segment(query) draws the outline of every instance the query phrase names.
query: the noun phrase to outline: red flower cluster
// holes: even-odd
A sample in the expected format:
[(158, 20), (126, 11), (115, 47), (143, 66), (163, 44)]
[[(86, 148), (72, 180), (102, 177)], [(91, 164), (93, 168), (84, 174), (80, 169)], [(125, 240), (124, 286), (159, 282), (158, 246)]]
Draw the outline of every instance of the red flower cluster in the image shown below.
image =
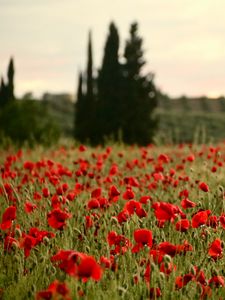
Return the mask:
[(91, 278), (96, 281), (100, 280), (102, 275), (102, 270), (100, 266), (95, 260), (92, 256), (87, 255), (83, 253), (72, 250), (60, 250), (57, 254), (51, 257), (51, 261), (55, 264), (62, 270), (69, 275), (77, 278), (82, 279), (83, 282), (85, 282)]

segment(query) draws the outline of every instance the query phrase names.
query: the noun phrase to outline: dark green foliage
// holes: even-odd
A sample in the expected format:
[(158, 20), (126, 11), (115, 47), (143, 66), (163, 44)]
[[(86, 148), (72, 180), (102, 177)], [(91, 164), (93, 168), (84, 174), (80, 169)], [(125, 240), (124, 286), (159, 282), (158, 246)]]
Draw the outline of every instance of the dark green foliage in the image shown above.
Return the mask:
[(7, 90), (7, 95), (8, 101), (10, 101), (15, 99), (14, 92), (14, 65), (13, 58), (11, 58), (9, 64), (7, 74), (8, 79)]
[(47, 111), (50, 116), (54, 121), (57, 125), (58, 128), (60, 128), (60, 131), (64, 137), (73, 137), (74, 135), (74, 104), (71, 100), (61, 97), (57, 98), (56, 96), (56, 98), (43, 100)]
[(156, 90), (153, 81), (153, 76), (150, 74), (146, 75), (142, 75), (142, 67), (144, 66), (145, 62), (143, 55), (142, 45), (143, 41), (138, 34), (138, 27), (137, 23), (132, 23), (130, 30), (130, 37), (126, 44), (124, 56), (126, 60), (124, 67), (124, 78), (125, 82), (124, 89), (123, 118), (124, 123), (123, 128), (123, 137), (125, 142), (129, 144), (138, 143), (136, 144), (145, 145), (151, 142), (157, 123), (153, 116), (153, 112), (157, 105), (156, 94)]
[(84, 101), (85, 103), (83, 92), (83, 87), (82, 89), (83, 84), (83, 80), (82, 73), (79, 74), (78, 88), (77, 95), (77, 99), (75, 103), (75, 124), (74, 137), (78, 140), (82, 142), (85, 140), (86, 134), (84, 133), (85, 117), (85, 110)]
[(88, 47), (88, 53), (87, 70), (87, 90), (86, 94), (88, 99), (90, 102), (93, 101), (93, 64), (92, 49), (92, 45), (91, 32), (89, 32)]
[(7, 101), (7, 86), (6, 86), (3, 78), (1, 78), (0, 94), (0, 109), (6, 105)]
[(155, 141), (161, 143), (200, 143), (217, 142), (225, 139), (225, 134), (224, 130), (225, 126), (225, 117), (224, 113), (211, 113), (191, 111), (189, 112), (178, 112), (174, 110), (171, 110), (168, 112), (164, 110), (157, 111), (157, 115), (159, 119), (159, 124), (157, 133)]
[(39, 143), (47, 145), (56, 142), (59, 137), (59, 130), (54, 121), (49, 116), (47, 112), (45, 107), (44, 102), (33, 101), (29, 100), (25, 100), (21, 101), (17, 100), (10, 103), (1, 110), (0, 115), (0, 137), (2, 144), (5, 138), (9, 138), (13, 143), (20, 145), (25, 142), (32, 146), (36, 143)]
[(88, 141), (94, 144), (99, 144), (111, 139), (114, 141), (123, 141), (129, 144), (137, 144), (144, 145), (151, 142), (157, 123), (156, 119), (153, 118), (153, 112), (157, 104), (156, 99), (156, 91), (153, 82), (152, 74), (142, 75), (142, 68), (145, 63), (143, 56), (142, 43), (142, 39), (137, 35), (138, 28), (137, 23), (132, 24), (130, 32), (130, 38), (127, 42), (124, 55), (125, 59), (125, 65), (121, 64), (119, 60), (119, 36), (117, 28), (113, 22), (109, 25), (109, 32), (106, 40), (102, 64), (97, 79), (97, 90), (95, 90), (92, 66), (92, 55), (91, 40), (89, 35), (88, 54), (88, 62), (86, 80), (86, 93), (80, 92), (82, 84), (80, 77), (75, 117), (75, 138), (82, 142)]
[(111, 137), (115, 140), (119, 140), (120, 136), (120, 132), (122, 129), (122, 95), (123, 85), (122, 68), (119, 62), (119, 36), (118, 31), (114, 23), (111, 23), (109, 27), (109, 33), (106, 42), (104, 52), (103, 60), (101, 68), (99, 72), (98, 81), (98, 91), (97, 120), (97, 130), (99, 138), (99, 142), (103, 142), (106, 137)]
[(96, 118), (96, 97), (94, 93), (94, 88), (93, 67), (92, 48), (91, 33), (89, 33), (88, 48), (88, 55), (86, 75), (86, 89), (84, 93), (83, 88), (83, 78), (81, 73), (79, 76), (78, 88), (77, 95), (77, 99), (75, 103), (75, 120), (74, 137), (81, 142), (87, 142), (94, 143), (95, 139), (96, 132), (94, 126)]
[(14, 69), (14, 65), (13, 58), (11, 58), (9, 64), (7, 72), (7, 82), (5, 83), (3, 78), (1, 78), (0, 95), (0, 109), (2, 108), (13, 100), (15, 100), (14, 91), (14, 73), (15, 73)]

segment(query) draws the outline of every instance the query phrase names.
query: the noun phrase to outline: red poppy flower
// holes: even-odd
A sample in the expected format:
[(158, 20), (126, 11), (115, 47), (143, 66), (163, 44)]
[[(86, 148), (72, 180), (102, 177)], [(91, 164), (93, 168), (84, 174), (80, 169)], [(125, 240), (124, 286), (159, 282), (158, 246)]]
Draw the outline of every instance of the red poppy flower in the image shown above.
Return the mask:
[(187, 161), (192, 162), (196, 159), (195, 158), (194, 154), (190, 154), (187, 158)]
[(182, 219), (176, 223), (175, 227), (177, 231), (185, 232), (189, 229), (190, 225), (190, 224), (189, 220), (185, 219)]
[(209, 285), (215, 286), (216, 288), (220, 287), (224, 287), (225, 285), (225, 281), (223, 276), (213, 276), (209, 281)]
[(129, 188), (125, 191), (127, 192), (124, 192), (123, 197), (124, 200), (130, 200), (134, 198), (135, 197), (135, 193), (133, 192), (131, 188)]
[(186, 240), (182, 243), (184, 244), (180, 244), (176, 246), (177, 248), (177, 253), (179, 254), (184, 253), (184, 254), (189, 251), (193, 251), (193, 248), (191, 244)]
[(100, 203), (99, 203), (98, 199), (93, 199), (89, 200), (88, 204), (88, 208), (91, 209), (96, 209), (100, 207)]
[(110, 188), (109, 193), (109, 198), (112, 199), (119, 196), (120, 194), (120, 193), (116, 186), (112, 185)]
[(144, 274), (144, 278), (147, 284), (149, 285), (151, 276), (151, 267), (150, 263), (148, 263), (145, 270)]
[(205, 192), (208, 192), (209, 190), (209, 188), (207, 184), (203, 182), (199, 183), (199, 189), (200, 189)]
[(181, 205), (183, 209), (185, 209), (192, 208), (196, 206), (196, 203), (193, 202), (187, 198), (185, 198), (181, 201)]
[(42, 195), (46, 198), (50, 196), (50, 192), (48, 188), (46, 187), (42, 189)]
[(220, 239), (218, 238), (214, 240), (210, 246), (208, 253), (214, 260), (218, 260), (217, 259), (222, 257), (222, 244)]
[(201, 226), (201, 225), (205, 225), (207, 223), (208, 217), (211, 213), (211, 211), (209, 210), (202, 210), (204, 211), (200, 211), (195, 214), (192, 218), (192, 226), (193, 228), (197, 228)]
[(101, 266), (103, 266), (105, 268), (110, 269), (111, 267), (111, 260), (104, 256), (101, 256), (100, 258), (100, 262)]
[(207, 222), (207, 226), (214, 228), (217, 228), (219, 224), (219, 218), (216, 216), (214, 215), (209, 217)]
[(212, 294), (212, 290), (210, 286), (206, 285), (203, 285), (202, 283), (201, 287), (201, 291), (200, 300), (204, 300), (208, 298), (211, 298)]
[(139, 187), (140, 185), (139, 180), (138, 182), (137, 178), (133, 177), (129, 177), (124, 179), (125, 183), (131, 186), (135, 187)]
[(23, 248), (24, 250), (24, 254), (26, 258), (30, 256), (30, 253), (31, 249), (35, 247), (38, 241), (33, 237), (29, 235), (23, 235), (25, 236), (21, 239), (20, 244), (20, 248)]
[(172, 272), (176, 270), (176, 266), (172, 263), (174, 262), (166, 262), (165, 264), (163, 261), (160, 265), (160, 272), (162, 272), (167, 275), (170, 275)]
[(171, 256), (171, 257), (175, 256), (177, 252), (177, 248), (176, 245), (174, 245), (168, 242), (163, 242), (159, 244), (157, 248), (158, 250), (164, 254), (167, 254)]
[(150, 201), (152, 200), (151, 196), (142, 196), (140, 199), (140, 203), (145, 204), (149, 203), (147, 202)]
[(189, 194), (189, 191), (186, 189), (182, 190), (179, 194), (179, 198), (185, 197), (183, 198), (188, 198)]
[(4, 230), (11, 228), (12, 222), (12, 221), (16, 219), (16, 207), (14, 206), (9, 206), (4, 212), (2, 217), (2, 221), (0, 225), (0, 227), (3, 231)]
[(203, 271), (201, 270), (196, 266), (194, 266), (195, 274), (195, 280), (201, 284), (202, 285), (206, 285), (207, 281), (205, 277), (205, 275)]
[(160, 154), (157, 159), (158, 159), (159, 162), (165, 163), (169, 163), (170, 161), (170, 159), (168, 155), (164, 154)]
[(36, 192), (38, 191), (34, 192), (33, 196), (34, 200), (37, 200), (38, 201), (42, 199), (42, 195), (38, 192)]
[(91, 193), (91, 198), (97, 198), (101, 197), (102, 189), (101, 188), (98, 188), (94, 189)]
[(214, 173), (217, 171), (217, 167), (215, 166), (214, 166), (211, 168), (211, 172)]
[(6, 236), (4, 240), (4, 251), (10, 252), (12, 248), (13, 245), (18, 248), (19, 246), (19, 242), (14, 238), (10, 236)]
[(135, 210), (141, 209), (142, 206), (140, 202), (133, 200), (131, 200), (127, 202), (124, 207), (124, 210), (128, 211), (129, 214), (132, 215), (137, 211)]
[(87, 147), (85, 145), (81, 144), (78, 149), (80, 152), (83, 152), (87, 150)]
[(71, 276), (76, 276), (77, 272), (77, 265), (84, 255), (85, 254), (72, 250), (59, 250), (58, 253), (51, 257), (51, 261), (55, 264), (59, 266), (58, 267), (66, 273)]
[(43, 230), (39, 230), (39, 229), (35, 227), (31, 227), (33, 228), (30, 228), (29, 232), (29, 236), (34, 237), (36, 240), (36, 244), (38, 244), (42, 242), (43, 242), (44, 238), (44, 237), (51, 238), (55, 237), (55, 234), (54, 233)]
[(173, 221), (176, 217), (177, 215), (182, 213), (182, 211), (175, 205), (170, 203), (164, 202), (157, 202), (153, 203), (152, 207), (155, 211), (155, 215), (158, 221)]
[(152, 246), (152, 231), (147, 229), (138, 229), (134, 231), (134, 238), (136, 243), (137, 244), (133, 247), (132, 252), (135, 253), (141, 250), (145, 245), (151, 248)]
[(26, 203), (25, 201), (24, 209), (26, 213), (30, 213), (34, 211), (37, 207), (38, 206), (28, 201)]
[(39, 292), (36, 295), (36, 300), (44, 299), (47, 300), (53, 299), (51, 298), (54, 297), (54, 299), (55, 299), (59, 297), (63, 297), (64, 300), (69, 300), (73, 299), (70, 296), (70, 292), (66, 284), (67, 283), (62, 283), (57, 280), (55, 280), (55, 281), (51, 283), (47, 289)]
[(25, 161), (23, 165), (24, 169), (26, 169), (30, 171), (32, 171), (34, 169), (35, 165), (33, 162), (29, 161)]
[(82, 279), (83, 282), (85, 282), (90, 278), (91, 278), (96, 281), (99, 281), (101, 278), (102, 274), (102, 270), (100, 266), (95, 260), (92, 256), (86, 256), (82, 258), (80, 264), (78, 264), (77, 272), (77, 276)]
[(47, 215), (48, 220), (48, 224), (53, 228), (57, 229), (62, 230), (65, 225), (66, 225), (65, 221), (69, 218), (71, 218), (72, 215), (63, 211), (58, 208), (53, 210)]
[(222, 214), (219, 219), (220, 223), (223, 228), (224, 230), (225, 228), (225, 215), (223, 214)]
[(130, 213), (126, 210), (125, 209), (117, 215), (117, 219), (119, 223), (123, 223), (127, 221), (130, 217)]
[(120, 254), (124, 254), (132, 245), (130, 241), (125, 236), (117, 234), (115, 231), (110, 231), (107, 237), (107, 240), (110, 247), (115, 246), (114, 249), (113, 249), (110, 251), (112, 255)]
[(91, 228), (94, 224), (93, 220), (92, 220), (91, 216), (85, 216), (85, 224), (86, 228)]
[(162, 295), (161, 291), (159, 287), (155, 288), (151, 287), (153, 288), (150, 288), (150, 299), (155, 299), (161, 297)]
[(194, 275), (192, 274), (186, 274), (183, 276), (177, 276), (175, 280), (175, 285), (177, 289), (180, 289), (188, 284), (190, 281), (194, 280)]
[(165, 253), (164, 253), (159, 250), (154, 249), (150, 250), (150, 254), (149, 252), (151, 258), (153, 259), (154, 263), (158, 264), (162, 264), (161, 263), (163, 260)]
[(109, 175), (112, 176), (116, 175), (118, 172), (118, 168), (117, 164), (113, 164), (110, 169), (109, 171)]

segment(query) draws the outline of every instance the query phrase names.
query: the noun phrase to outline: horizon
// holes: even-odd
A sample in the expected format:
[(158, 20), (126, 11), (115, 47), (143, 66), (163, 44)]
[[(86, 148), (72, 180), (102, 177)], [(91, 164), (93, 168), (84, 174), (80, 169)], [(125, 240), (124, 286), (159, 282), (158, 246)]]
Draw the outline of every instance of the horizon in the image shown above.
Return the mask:
[[(210, 98), (216, 98), (225, 95), (225, 42), (224, 38), (225, 26), (223, 15), (225, 8), (225, 2), (221, 0), (215, 1), (211, 0), (187, 1), (182, 3), (178, 0), (171, 0), (169, 4), (162, 0), (135, 0), (131, 3), (127, 0), (122, 3), (116, 0), (113, 3), (101, 0), (96, 0), (90, 3), (86, 0), (79, 0), (75, 1), (66, 0), (62, 3), (58, 0), (41, 0), (37, 3), (31, 3), (27, 0), (21, 0), (18, 4), (17, 0), (0, 0), (1, 10), (0, 9), (1, 28), (0, 75), (6, 78), (7, 68), (10, 57), (14, 56), (15, 70), (15, 93), (18, 98), (28, 92), (32, 92), (35, 97), (41, 97), (45, 92), (54, 94), (67, 93), (72, 95), (76, 94), (77, 78), (79, 70), (85, 71), (86, 67), (88, 31), (92, 29), (93, 57), (95, 71), (101, 66), (104, 46), (110, 21), (114, 21), (120, 34), (120, 57), (123, 52), (125, 41), (128, 37), (130, 24), (136, 20), (139, 25), (139, 33), (143, 40), (143, 47), (145, 51), (146, 66), (145, 71), (155, 73), (155, 84), (158, 89), (173, 98), (181, 96), (194, 97), (206, 96)], [(129, 6), (129, 14), (126, 13)]]

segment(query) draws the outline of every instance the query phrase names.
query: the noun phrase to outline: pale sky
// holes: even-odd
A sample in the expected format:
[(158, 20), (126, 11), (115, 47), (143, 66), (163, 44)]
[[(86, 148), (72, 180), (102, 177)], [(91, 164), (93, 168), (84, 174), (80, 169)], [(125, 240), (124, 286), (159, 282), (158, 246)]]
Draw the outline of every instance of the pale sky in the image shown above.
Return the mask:
[(92, 29), (94, 67), (100, 68), (109, 22), (114, 21), (118, 28), (120, 36), (121, 48), (120, 52), (122, 57), (125, 41), (128, 37), (130, 24), (134, 21), (139, 22), (139, 32), (144, 40), (145, 57), (147, 62), (146, 72), (153, 72), (155, 76), (155, 84), (164, 92), (172, 96), (178, 96), (182, 95), (195, 96), (207, 95), (215, 97), (225, 94), (225, 0), (36, 0), (0, 0), (0, 74), (5, 77), (10, 56), (14, 57), (16, 71), (15, 76), (15, 87), (16, 95), (20, 96), (29, 91), (33, 91), (34, 95), (39, 96), (46, 92), (58, 93), (63, 92), (73, 93), (76, 91), (78, 70), (86, 70), (86, 59), (88, 31)]

